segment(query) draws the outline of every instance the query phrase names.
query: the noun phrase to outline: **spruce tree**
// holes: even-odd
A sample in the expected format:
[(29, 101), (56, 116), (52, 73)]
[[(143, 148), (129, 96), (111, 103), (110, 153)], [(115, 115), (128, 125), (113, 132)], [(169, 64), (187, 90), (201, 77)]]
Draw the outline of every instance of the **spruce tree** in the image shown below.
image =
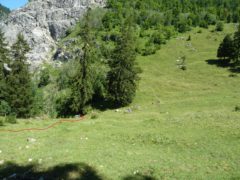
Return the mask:
[(235, 33), (234, 35), (233, 46), (235, 47), (233, 47), (234, 49), (232, 58), (236, 64), (239, 64), (240, 62), (240, 26), (239, 24), (238, 29)]
[(233, 54), (234, 49), (233, 48), (233, 40), (230, 35), (226, 35), (219, 47), (218, 49), (217, 56), (219, 58), (224, 58), (224, 59), (228, 58), (230, 60)]
[(108, 90), (110, 97), (117, 106), (124, 106), (128, 105), (132, 102), (135, 95), (137, 86), (137, 82), (139, 79), (138, 72), (139, 74), (140, 70), (137, 66), (136, 59), (135, 42), (134, 31), (131, 19), (127, 19), (123, 25), (121, 31), (121, 37), (118, 39), (115, 50), (113, 52), (112, 57), (109, 63), (110, 69), (107, 76), (108, 84)]
[(7, 43), (5, 41), (4, 35), (2, 31), (0, 29), (0, 115), (6, 115), (4, 114), (8, 113), (9, 109), (8, 103), (6, 101), (7, 92), (6, 85), (6, 76), (8, 72), (10, 69), (6, 69), (4, 68), (8, 68), (9, 62), (9, 50), (7, 48)]
[(27, 60), (26, 55), (30, 50), (29, 46), (22, 34), (18, 34), (17, 39), (17, 41), (12, 45), (11, 50), (13, 60), (10, 66), (11, 68), (11, 72), (8, 76), (7, 79), (8, 101), (11, 108), (12, 112), (16, 114), (17, 117), (20, 117), (25, 118), (30, 116), (30, 113), (33, 102), (33, 93), (32, 89), (31, 78), (28, 65), (26, 61)]
[(72, 104), (71, 108), (74, 112), (84, 114), (86, 113), (84, 107), (91, 101), (93, 97), (94, 92), (93, 87), (93, 82), (92, 65), (96, 58), (95, 48), (94, 44), (92, 31), (90, 23), (90, 10), (88, 10), (85, 17), (84, 21), (84, 25), (81, 29), (81, 31), (79, 35), (81, 36), (81, 42), (83, 43), (83, 47), (81, 51), (77, 57), (78, 64), (77, 71), (73, 79), (72, 86), (71, 85), (72, 95)]

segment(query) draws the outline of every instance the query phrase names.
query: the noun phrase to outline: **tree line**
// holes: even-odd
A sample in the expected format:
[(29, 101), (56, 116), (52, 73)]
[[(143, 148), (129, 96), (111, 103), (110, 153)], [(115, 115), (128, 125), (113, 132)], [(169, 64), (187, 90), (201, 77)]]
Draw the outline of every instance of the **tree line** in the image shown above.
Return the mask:
[[(111, 52), (111, 57), (108, 63), (109, 69), (99, 80), (99, 76), (96, 76), (97, 65), (99, 61), (99, 49), (96, 45), (95, 39), (89, 18), (90, 9), (86, 14), (83, 27), (80, 29), (79, 38), (78, 50), (74, 52), (74, 73), (72, 77), (68, 79), (68, 83), (64, 89), (69, 89), (67, 96), (59, 96), (56, 103), (56, 108), (58, 112), (58, 116), (67, 116), (77, 114), (86, 114), (87, 112), (86, 107), (89, 107), (98, 98), (113, 104), (117, 107), (129, 105), (132, 102), (136, 92), (140, 71), (135, 61), (136, 57), (134, 32), (131, 20), (125, 21), (122, 25), (121, 35), (118, 41), (117, 40), (115, 50)], [(42, 88), (50, 82), (49, 80), (50, 76), (48, 71), (44, 68), (42, 71), (36, 87), (32, 78), (32, 72), (29, 71), (29, 66), (27, 62), (27, 54), (30, 50), (29, 46), (23, 35), (19, 34), (15, 43), (9, 49), (5, 39), (4, 34), (0, 31), (0, 116), (12, 114), (21, 118), (27, 118), (35, 115), (36, 112), (36, 108), (42, 108), (43, 104), (39, 106), (39, 103), (42, 99), (41, 95), (35, 93)], [(102, 86), (106, 92), (104, 96), (99, 92), (99, 86)], [(58, 82), (58, 86), (60, 89), (60, 85)]]

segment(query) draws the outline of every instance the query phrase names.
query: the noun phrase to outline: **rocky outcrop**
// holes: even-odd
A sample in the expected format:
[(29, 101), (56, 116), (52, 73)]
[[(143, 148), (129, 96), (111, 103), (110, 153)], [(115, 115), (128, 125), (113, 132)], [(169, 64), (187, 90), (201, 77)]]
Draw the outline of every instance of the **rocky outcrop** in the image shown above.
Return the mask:
[(75, 24), (84, 13), (88, 7), (93, 7), (98, 6), (103, 7), (105, 3), (105, 0), (31, 0), (27, 5), (10, 13), (8, 17), (4, 22), (0, 24), (0, 28), (5, 32), (5, 35), (9, 43), (12, 44), (16, 39), (17, 33), (22, 33), (25, 37), (30, 45), (31, 49), (32, 49), (28, 56), (31, 63), (34, 64), (38, 64), (45, 60), (49, 59), (51, 52), (56, 46), (56, 41), (63, 36), (64, 36), (67, 29)]

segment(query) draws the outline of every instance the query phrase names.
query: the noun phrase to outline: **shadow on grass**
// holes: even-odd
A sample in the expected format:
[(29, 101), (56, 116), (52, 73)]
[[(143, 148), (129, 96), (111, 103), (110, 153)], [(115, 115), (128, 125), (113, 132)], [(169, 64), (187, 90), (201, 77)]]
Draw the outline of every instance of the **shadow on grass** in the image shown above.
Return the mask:
[(233, 73), (240, 73), (240, 67), (235, 64), (230, 62), (230, 60), (226, 59), (225, 60), (217, 59), (210, 59), (205, 61), (210, 65), (214, 65), (218, 67), (227, 68), (228, 68), (229, 71)]
[(59, 165), (43, 171), (39, 170), (38, 166), (34, 164), (23, 166), (8, 162), (1, 166), (0, 167), (0, 179), (5, 179), (32, 180), (36, 180), (34, 179), (41, 180), (63, 180), (61, 179), (68, 180), (103, 180), (104, 178), (99, 175), (94, 168), (93, 168), (88, 165), (83, 163), (75, 164), (65, 164)]
[(128, 176), (122, 179), (125, 180), (158, 180), (150, 176), (144, 175), (135, 175), (133, 176)]
[[(13, 180), (13, 179), (22, 180), (105, 180), (110, 179), (99, 175), (99, 174), (94, 168), (84, 163), (65, 164), (61, 164), (53, 167), (46, 170), (42, 170), (37, 164), (21, 165), (16, 164), (11, 162), (8, 162), (0, 166), (0, 179)], [(122, 180), (157, 180), (151, 176), (147, 175), (144, 175), (138, 174), (136, 175), (131, 175), (123, 177)]]
[(94, 98), (92, 103), (92, 107), (95, 109), (102, 111), (111, 110), (118, 109), (120, 106), (111, 101), (101, 98)]
[(229, 60), (225, 60), (215, 59), (210, 59), (205, 61), (210, 65), (214, 65), (218, 67), (227, 68), (231, 67), (232, 66)]

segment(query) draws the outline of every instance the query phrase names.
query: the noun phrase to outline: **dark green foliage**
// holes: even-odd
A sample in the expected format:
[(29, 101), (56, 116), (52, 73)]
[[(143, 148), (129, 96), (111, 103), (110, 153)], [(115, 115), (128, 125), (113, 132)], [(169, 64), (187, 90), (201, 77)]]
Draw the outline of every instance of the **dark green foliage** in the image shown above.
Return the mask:
[(145, 44), (145, 48), (143, 49), (141, 54), (144, 56), (146, 56), (151, 55), (156, 53), (157, 49), (157, 47), (150, 41)]
[(150, 1), (138, 0), (129, 1), (123, 0), (107, 0), (107, 7), (109, 11), (106, 13), (103, 19), (103, 23), (105, 28), (110, 29), (121, 25), (122, 21), (126, 18), (126, 12), (131, 11), (134, 13), (134, 23), (138, 24), (141, 28), (146, 29), (158, 27), (160, 25), (170, 26), (171, 25), (175, 26), (179, 32), (184, 32), (188, 30), (192, 26), (200, 26), (206, 28), (210, 25), (214, 25), (218, 20), (232, 22), (237, 22), (239, 19), (239, 8), (240, 2), (237, 0), (203, 0), (199, 1), (179, 0), (148, 0)]
[(236, 105), (234, 110), (237, 112), (240, 112), (240, 106), (237, 105), (237, 107)]
[(9, 105), (6, 101), (2, 100), (1, 102), (0, 100), (0, 116), (4, 116), (10, 114), (11, 110), (11, 109)]
[(44, 94), (42, 89), (37, 87), (37, 85), (33, 85), (33, 102), (30, 114), (32, 116), (41, 115), (43, 113), (44, 105), (44, 98), (43, 100)]
[(233, 47), (233, 41), (230, 35), (226, 35), (219, 47), (218, 49), (217, 56), (218, 58), (222, 58), (226, 59), (226, 58), (230, 59), (232, 56), (234, 50)]
[(237, 64), (239, 64), (240, 60), (240, 26), (239, 24), (238, 29), (235, 33), (234, 35), (233, 46), (234, 49), (232, 57), (233, 61)]
[(136, 92), (138, 78), (139, 69), (136, 65), (135, 58), (136, 60), (135, 42), (135, 38), (133, 34), (133, 28), (131, 25), (131, 20), (127, 19), (127, 23), (125, 23), (122, 28), (121, 37), (117, 42), (116, 47), (113, 53), (111, 61), (109, 62), (110, 70), (107, 77), (108, 81), (108, 89), (110, 97), (116, 105), (123, 106), (129, 105), (132, 102)]
[(94, 62), (96, 58), (96, 52), (93, 39), (93, 36), (90, 24), (90, 13), (89, 9), (88, 11), (85, 18), (84, 25), (80, 33), (83, 44), (82, 53), (79, 53), (78, 60), (77, 58), (78, 63), (77, 67), (77, 71), (74, 77), (71, 85), (72, 95), (72, 105), (71, 107), (74, 112), (79, 113), (83, 113), (84, 108), (92, 99), (94, 93), (93, 86), (93, 76), (92, 65)]
[(67, 90), (61, 91), (58, 95), (56, 102), (56, 111), (58, 112), (58, 116), (61, 117), (69, 117), (74, 114), (74, 111), (71, 109), (72, 103), (71, 91), (69, 89)]
[(162, 44), (166, 44), (166, 39), (163, 33), (164, 32), (156, 32), (154, 33), (153, 33), (151, 37), (151, 41), (155, 44), (161, 45)]
[(4, 126), (4, 122), (3, 119), (0, 119), (0, 126)]
[(6, 78), (9, 73), (9, 69), (6, 69), (9, 64), (9, 59), (10, 53), (8, 49), (7, 48), (7, 44), (5, 41), (4, 35), (0, 29), (0, 115), (4, 115), (8, 113), (9, 113), (9, 107), (7, 102), (6, 101), (7, 91)]
[(19, 117), (23, 117), (25, 118), (30, 116), (33, 100), (33, 93), (32, 89), (31, 76), (28, 69), (28, 65), (26, 61), (26, 53), (28, 53), (30, 49), (27, 43), (24, 39), (23, 35), (19, 34), (16, 41), (11, 48), (12, 55), (14, 60), (11, 62), (10, 67), (11, 67), (11, 71), (7, 77), (7, 90), (8, 94), (7, 97), (7, 101), (9, 104), (13, 113), (14, 113)]
[(224, 30), (224, 26), (223, 21), (222, 23), (221, 21), (217, 23), (216, 26), (216, 31), (223, 31)]
[(44, 68), (42, 71), (41, 69), (40, 76), (38, 87), (40, 88), (46, 86), (50, 83), (50, 73), (48, 68)]

